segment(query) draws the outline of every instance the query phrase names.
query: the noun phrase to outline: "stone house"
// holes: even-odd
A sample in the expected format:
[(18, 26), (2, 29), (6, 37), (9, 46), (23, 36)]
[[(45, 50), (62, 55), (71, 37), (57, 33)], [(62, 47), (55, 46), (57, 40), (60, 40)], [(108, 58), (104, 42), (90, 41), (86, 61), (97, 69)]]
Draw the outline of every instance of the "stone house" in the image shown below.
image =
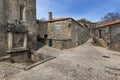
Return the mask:
[(79, 46), (79, 45), (84, 43), (84, 38), (83, 40), (84, 36), (84, 30), (83, 26), (74, 20), (75, 19), (69, 18), (59, 18), (61, 19), (56, 19), (48, 21), (48, 33), (47, 31), (48, 35), (48, 45), (55, 48), (62, 49), (66, 49), (74, 47)]
[[(31, 46), (34, 41), (33, 40), (37, 37), (34, 37), (36, 31), (35, 27), (36, 23), (36, 0), (0, 0), (0, 56), (4, 56), (8, 54), (6, 53), (15, 53), (15, 52), (19, 53), (21, 51), (25, 52), (24, 51), (28, 50), (28, 47)], [(29, 42), (29, 46), (28, 44)], [(27, 39), (28, 38), (30, 39)]]
[(95, 30), (94, 37), (95, 38), (103, 40), (102, 43), (103, 44), (107, 45), (105, 46), (112, 50), (119, 51), (120, 51), (120, 20), (115, 20), (117, 21), (114, 21), (102, 23), (96, 26)]
[(89, 36), (89, 31), (88, 26), (84, 25), (80, 23), (79, 23), (73, 19), (71, 18), (59, 18), (50, 20), (46, 21), (40, 22), (38, 24), (38, 35), (41, 36), (39, 37), (43, 39), (40, 39), (45, 41), (45, 44), (49, 45), (48, 46), (60, 49), (67, 49), (78, 46), (82, 44), (88, 40)]
[(88, 40), (90, 36), (89, 31), (90, 33), (89, 27), (88, 25), (81, 23), (78, 22), (72, 18), (59, 18), (53, 19), (52, 16), (52, 12), (49, 12), (48, 16), (49, 20), (47, 21), (37, 21), (37, 28), (38, 32), (37, 32), (39, 40), (39, 41), (43, 42), (49, 46), (52, 47), (60, 49), (67, 49), (78, 46), (82, 44)]

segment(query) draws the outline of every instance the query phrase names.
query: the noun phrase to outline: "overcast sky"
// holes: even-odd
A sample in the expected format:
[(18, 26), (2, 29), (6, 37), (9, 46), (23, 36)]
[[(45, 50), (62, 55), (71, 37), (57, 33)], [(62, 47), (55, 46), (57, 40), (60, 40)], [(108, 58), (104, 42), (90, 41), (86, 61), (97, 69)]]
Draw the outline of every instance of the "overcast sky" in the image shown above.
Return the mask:
[(40, 19), (44, 17), (46, 19), (48, 19), (48, 12), (53, 12), (53, 18), (70, 17), (76, 19), (78, 19), (85, 18), (91, 21), (96, 22), (100, 20), (101, 20), (101, 19), (106, 13), (111, 12), (120, 12), (120, 0), (37, 0), (37, 19)]

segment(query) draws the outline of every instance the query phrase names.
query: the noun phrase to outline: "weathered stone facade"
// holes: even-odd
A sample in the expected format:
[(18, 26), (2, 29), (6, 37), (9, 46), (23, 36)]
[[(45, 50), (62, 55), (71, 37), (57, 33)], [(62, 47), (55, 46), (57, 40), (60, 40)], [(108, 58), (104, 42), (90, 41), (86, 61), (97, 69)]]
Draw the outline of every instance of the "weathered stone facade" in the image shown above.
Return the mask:
[(5, 55), (7, 47), (8, 47), (7, 44), (7, 39), (6, 41), (7, 35), (5, 35), (6, 33), (5, 32), (4, 25), (0, 24), (0, 56), (1, 56)]
[[(91, 27), (90, 29), (89, 25), (83, 24), (83, 42), (89, 41), (87, 40), (90, 38), (91, 34)], [(82, 24), (82, 23), (81, 22), (81, 24)]]
[[(36, 0), (0, 0), (0, 56), (4, 56), (8, 53), (27, 50), (29, 46), (30, 48), (32, 44), (34, 46), (33, 44), (36, 38), (36, 27), (35, 29), (36, 23)], [(29, 39), (29, 40), (27, 39), (28, 37)], [(30, 43), (29, 45), (27, 44)], [(31, 49), (33, 49), (32, 47)]]
[[(37, 27), (38, 33), (37, 31), (38, 37), (38, 41), (43, 42), (48, 45), (55, 48), (62, 49), (66, 49), (74, 47), (79, 45), (87, 41), (89, 34), (88, 27), (86, 26), (81, 25), (81, 23), (79, 23), (73, 19), (71, 18), (63, 18), (53, 19), (52, 16), (52, 12), (49, 12), (48, 15), (48, 19), (50, 20), (46, 21), (38, 21), (37, 23)], [(88, 33), (85, 33), (86, 32)]]
[(107, 47), (112, 50), (119, 51), (120, 51), (120, 22), (115, 22), (113, 21), (110, 25), (110, 23), (103, 26), (98, 26), (95, 30), (94, 38), (98, 37), (96, 38), (100, 39), (103, 39), (104, 40)]
[(81, 24), (75, 21), (74, 19), (70, 18), (63, 18), (59, 19), (55, 19), (47, 21), (41, 22), (38, 23), (38, 36), (39, 34), (41, 38), (42, 36), (42, 39), (46, 40), (46, 44), (49, 46), (60, 49), (66, 49), (78, 46), (78, 45), (82, 44), (88, 40), (89, 36), (89, 31), (88, 27)]
[(47, 32), (47, 28), (48, 22), (46, 21), (37, 21), (37, 32), (38, 36), (44, 39), (44, 37), (45, 39), (48, 34)]
[(25, 23), (28, 27), (29, 33), (33, 33), (34, 30), (35, 32), (35, 28), (34, 27), (36, 23), (36, 0), (0, 0), (0, 23), (6, 23), (4, 22), (13, 23), (16, 21), (20, 21)]
[(1, 30), (0, 35), (0, 56), (4, 56), (8, 53), (7, 52), (17, 51), (15, 50), (20, 49), (22, 48), (27, 49), (27, 34), (28, 32), (27, 27), (19, 24), (14, 25), (16, 24), (5, 23), (7, 24), (0, 24), (0, 32)]

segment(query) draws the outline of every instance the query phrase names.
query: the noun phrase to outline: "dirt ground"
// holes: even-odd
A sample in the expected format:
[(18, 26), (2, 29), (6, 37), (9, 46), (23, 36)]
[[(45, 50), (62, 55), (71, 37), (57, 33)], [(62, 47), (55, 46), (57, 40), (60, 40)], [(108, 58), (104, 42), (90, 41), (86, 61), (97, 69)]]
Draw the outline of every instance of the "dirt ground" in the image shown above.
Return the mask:
[(50, 48), (46, 46), (42, 47), (37, 53), (39, 54), (42, 53), (46, 55), (55, 56), (56, 58), (50, 61), (44, 63), (40, 65), (35, 67), (28, 71), (23, 71), (25, 70), (15, 68), (5, 65), (2, 63), (0, 63), (0, 80), (120, 80), (120, 52), (116, 52), (108, 50), (104, 48), (95, 46), (92, 45), (92, 39), (89, 40), (89, 41), (82, 45), (78, 47), (66, 50), (60, 50), (52, 48)]

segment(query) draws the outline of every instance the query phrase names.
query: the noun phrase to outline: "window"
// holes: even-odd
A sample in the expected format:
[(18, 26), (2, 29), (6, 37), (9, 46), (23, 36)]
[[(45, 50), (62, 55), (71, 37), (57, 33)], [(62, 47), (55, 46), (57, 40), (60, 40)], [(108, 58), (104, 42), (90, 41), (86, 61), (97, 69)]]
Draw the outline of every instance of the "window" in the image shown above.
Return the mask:
[(46, 34), (44, 34), (44, 39), (47, 39), (48, 37), (48, 35)]
[(110, 32), (109, 31), (109, 27), (106, 27), (106, 33)]
[(20, 6), (20, 20), (23, 20), (23, 8), (24, 10), (23, 6)]
[(96, 34), (100, 33), (99, 32), (97, 28), (96, 30)]
[(56, 29), (60, 29), (61, 28), (60, 23), (56, 23), (55, 28)]
[(77, 25), (76, 27), (75, 25), (75, 31), (79, 30), (78, 29)]
[(21, 5), (20, 8), (20, 20), (26, 21), (24, 20), (26, 20), (26, 16), (25, 11), (26, 11), (24, 6)]
[(69, 20), (68, 22), (68, 28), (72, 27), (71, 26), (71, 24)]

